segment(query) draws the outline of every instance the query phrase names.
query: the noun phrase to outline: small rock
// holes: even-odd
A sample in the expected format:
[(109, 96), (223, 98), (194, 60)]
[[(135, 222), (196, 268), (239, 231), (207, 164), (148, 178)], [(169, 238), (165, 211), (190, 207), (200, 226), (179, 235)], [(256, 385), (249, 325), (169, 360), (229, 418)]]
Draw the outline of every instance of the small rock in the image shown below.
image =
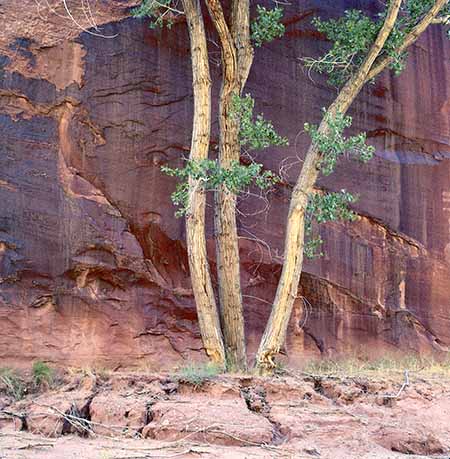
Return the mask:
[(170, 379), (164, 379), (160, 381), (160, 386), (163, 391), (166, 395), (170, 395), (174, 394), (178, 391), (179, 387), (179, 383)]
[(305, 448), (304, 451), (307, 454), (311, 456), (318, 457), (322, 456), (321, 455), (319, 451), (315, 448)]
[(445, 448), (441, 441), (431, 433), (420, 432), (416, 431), (410, 432), (399, 429), (389, 429), (387, 428), (382, 430), (378, 438), (378, 444), (389, 450), (405, 454), (421, 455), (426, 456), (446, 453), (445, 452)]

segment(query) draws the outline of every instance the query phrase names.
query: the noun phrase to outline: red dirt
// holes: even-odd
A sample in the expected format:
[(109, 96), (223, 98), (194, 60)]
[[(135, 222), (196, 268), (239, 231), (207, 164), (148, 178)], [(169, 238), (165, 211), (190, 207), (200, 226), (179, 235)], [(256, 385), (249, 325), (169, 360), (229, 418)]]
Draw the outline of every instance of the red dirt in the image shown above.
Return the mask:
[[(412, 377), (409, 384), (396, 399), (386, 396), (398, 393), (402, 380), (357, 378), (315, 377), (306, 375), (265, 379), (254, 377), (219, 377), (196, 388), (176, 380), (171, 376), (117, 374), (107, 377), (78, 377), (54, 390), (14, 403), (5, 396), (0, 401), (0, 458), (59, 459), (64, 458), (103, 459), (169, 457), (192, 458), (290, 458), (377, 459), (430, 457), (448, 458), (450, 454), (450, 386), (448, 380)], [(25, 418), (26, 422), (11, 416), (12, 412)], [(28, 431), (18, 430), (26, 426)]]

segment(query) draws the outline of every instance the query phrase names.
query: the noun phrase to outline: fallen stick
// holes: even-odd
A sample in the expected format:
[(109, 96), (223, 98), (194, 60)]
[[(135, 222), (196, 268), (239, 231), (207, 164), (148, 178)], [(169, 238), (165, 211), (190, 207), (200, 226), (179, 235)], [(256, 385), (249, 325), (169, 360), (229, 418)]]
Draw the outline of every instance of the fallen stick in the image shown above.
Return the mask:
[(54, 447), (54, 444), (52, 443), (37, 443), (33, 444), (31, 443), (23, 446), (19, 446), (11, 449), (23, 450), (36, 448), (49, 447)]
[(159, 454), (156, 456), (152, 455), (138, 456), (116, 456), (115, 459), (147, 459), (156, 458), (160, 459), (167, 458), (172, 458), (191, 453), (196, 453), (196, 451), (191, 449), (185, 449), (185, 450), (175, 453), (167, 455), (163, 455)]
[(390, 394), (385, 395), (384, 397), (390, 399), (394, 399), (398, 398), (405, 389), (407, 387), (410, 385), (409, 378), (409, 374), (408, 370), (404, 370), (404, 374), (405, 378), (404, 382), (397, 393), (397, 394), (394, 395)]

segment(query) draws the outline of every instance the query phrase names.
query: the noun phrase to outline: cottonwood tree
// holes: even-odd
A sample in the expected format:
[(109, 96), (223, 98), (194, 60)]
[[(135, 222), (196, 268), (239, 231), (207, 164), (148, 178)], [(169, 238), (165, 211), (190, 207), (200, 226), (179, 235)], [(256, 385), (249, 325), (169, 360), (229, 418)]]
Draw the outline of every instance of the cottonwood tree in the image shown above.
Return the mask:
[[(164, 168), (165, 172), (181, 179), (172, 198), (179, 207), (178, 214), (186, 216), (188, 254), (193, 289), (204, 346), (211, 360), (224, 367), (245, 370), (247, 365), (236, 218), (236, 196), (253, 184), (263, 189), (277, 183), (277, 176), (253, 161), (246, 165), (240, 161), (242, 153), (275, 145), (285, 145), (288, 141), (277, 134), (272, 124), (260, 115), (253, 116), (254, 100), (243, 92), (254, 57), (254, 48), (283, 34), (282, 11), (277, 1), (271, 10), (256, 4), (255, 20), (251, 21), (249, 0), (145, 0), (134, 12), (135, 16), (151, 18), (151, 26), (172, 26), (178, 16), (185, 14), (190, 36), (194, 99), (194, 109), (191, 152), (183, 169)], [(400, 74), (405, 65), (408, 49), (431, 24), (450, 24), (450, 0), (388, 0), (382, 7), (378, 15), (372, 15), (357, 9), (345, 11), (342, 17), (328, 20), (314, 19), (313, 24), (330, 40), (329, 50), (321, 57), (305, 57), (302, 63), (312, 70), (328, 75), (330, 84), (338, 88), (337, 96), (328, 108), (324, 108), (321, 123), (317, 126), (305, 124), (304, 129), (310, 136), (311, 142), (292, 193), (287, 221), (282, 271), (271, 313), (256, 356), (256, 365), (261, 372), (271, 372), (275, 366), (275, 357), (284, 343), (294, 302), (297, 297), (304, 255), (315, 256), (320, 245), (321, 239), (313, 236), (313, 222), (320, 223), (339, 219), (352, 220), (355, 216), (349, 206), (356, 200), (350, 193), (316, 193), (315, 186), (318, 176), (332, 173), (337, 162), (344, 154), (350, 154), (365, 162), (372, 156), (373, 148), (367, 145), (364, 133), (348, 138), (343, 135), (353, 120), (345, 114), (365, 84), (372, 82), (385, 68)], [(219, 104), (219, 153), (217, 161), (209, 158), (212, 104), (208, 46), (204, 23), (206, 13), (211, 17), (221, 50), (222, 83)], [(205, 231), (205, 195), (208, 190), (215, 193), (215, 220), (219, 307), (216, 303), (207, 257)]]

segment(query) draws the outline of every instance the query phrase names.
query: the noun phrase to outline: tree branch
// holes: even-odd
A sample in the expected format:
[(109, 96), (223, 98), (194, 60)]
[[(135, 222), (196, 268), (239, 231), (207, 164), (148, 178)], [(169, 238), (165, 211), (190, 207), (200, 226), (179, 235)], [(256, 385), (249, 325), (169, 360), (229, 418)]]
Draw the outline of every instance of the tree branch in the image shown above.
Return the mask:
[(432, 20), (432, 23), (435, 24), (442, 24), (446, 25), (450, 24), (450, 15), (445, 15), (447, 16), (438, 17)]
[(371, 47), (364, 61), (355, 74), (347, 83), (340, 92), (334, 103), (330, 107), (328, 111), (334, 116), (337, 112), (346, 112), (356, 96), (359, 92), (367, 80), (370, 70), (383, 48), (396, 23), (402, 2), (402, 0), (393, 0), (390, 4), (385, 21), (375, 41)]
[(236, 51), (231, 33), (226, 21), (224, 14), (223, 9), (219, 0), (205, 0), (209, 12), (219, 36), (221, 49), (222, 49), (222, 61), (227, 63), (227, 65), (223, 65), (224, 80), (232, 80), (235, 78), (237, 67), (237, 60)]
[(237, 53), (238, 73), (240, 91), (242, 91), (248, 77), (253, 61), (254, 53), (250, 37), (250, 11), (249, 0), (233, 0), (231, 18), (231, 30)]
[[(438, 14), (446, 4), (448, 0), (436, 0), (435, 4), (423, 18), (406, 37), (401, 46), (397, 49), (397, 53), (401, 54), (403, 52), (418, 39), (418, 38), (436, 18)], [(386, 68), (393, 60), (391, 56), (386, 56), (377, 63), (375, 65), (368, 74), (366, 81), (372, 80), (374, 78)]]

